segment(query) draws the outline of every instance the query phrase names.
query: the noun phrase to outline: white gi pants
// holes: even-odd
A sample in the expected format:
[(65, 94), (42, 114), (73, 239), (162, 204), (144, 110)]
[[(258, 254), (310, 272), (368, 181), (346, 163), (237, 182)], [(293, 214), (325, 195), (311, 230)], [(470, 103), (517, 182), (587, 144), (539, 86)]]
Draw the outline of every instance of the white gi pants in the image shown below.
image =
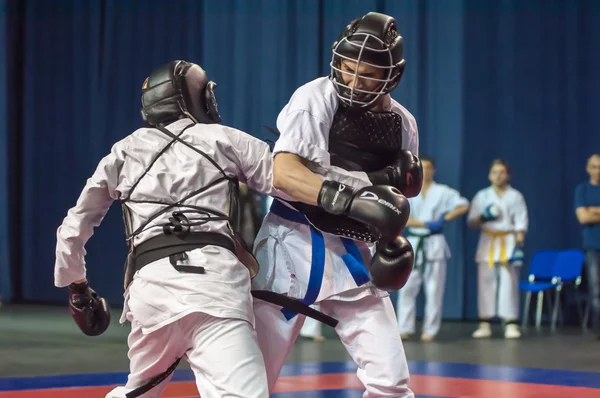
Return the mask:
[[(218, 318), (202, 313), (196, 312), (188, 315), (151, 333), (144, 335), (138, 322), (128, 312), (127, 319), (131, 322), (132, 328), (128, 338), (130, 366), (130, 373), (125, 387), (118, 387), (107, 394), (105, 398), (125, 398), (125, 394), (144, 384), (149, 379), (163, 372), (179, 358), (183, 356), (190, 364), (196, 378), (197, 386), (202, 398), (236, 397), (243, 398), (268, 398), (267, 383), (263, 359), (257, 344), (256, 334), (251, 325), (244, 320), (229, 318)], [(159, 398), (171, 378), (169, 378), (140, 397), (146, 398)]]
[[(322, 323), (310, 317), (306, 317), (305, 321), (301, 329), (300, 336), (313, 338), (314, 337), (322, 336)], [(321, 306), (317, 305), (310, 306), (319, 312)]]
[(478, 315), (481, 320), (489, 320), (497, 316), (506, 321), (517, 321), (519, 317), (519, 279), (520, 267), (511, 266), (513, 265), (497, 263), (492, 267), (491, 268), (487, 262), (478, 264)]
[[(408, 387), (409, 373), (402, 343), (400, 339), (393, 306), (389, 297), (381, 298), (369, 295), (353, 301), (324, 300), (319, 303), (322, 312), (339, 320), (339, 324), (335, 329), (341, 341), (354, 361), (358, 366), (357, 375), (366, 388), (363, 398), (385, 397), (404, 398), (413, 398), (414, 394)], [(254, 307), (258, 340), (265, 360), (269, 389), (271, 393), (287, 357), (299, 334), (305, 319), (304, 315), (297, 315), (288, 322), (279, 307), (255, 298)]]
[(415, 333), (416, 310), (416, 300), (422, 285), (424, 286), (425, 294), (425, 311), (423, 329), (423, 334), (431, 336), (435, 336), (439, 331), (441, 326), (443, 306), (443, 298), (445, 286), (447, 261), (445, 260), (431, 261), (425, 263), (423, 268), (413, 269), (405, 286), (399, 290), (397, 306), (398, 310), (398, 323), (401, 334), (411, 334)]

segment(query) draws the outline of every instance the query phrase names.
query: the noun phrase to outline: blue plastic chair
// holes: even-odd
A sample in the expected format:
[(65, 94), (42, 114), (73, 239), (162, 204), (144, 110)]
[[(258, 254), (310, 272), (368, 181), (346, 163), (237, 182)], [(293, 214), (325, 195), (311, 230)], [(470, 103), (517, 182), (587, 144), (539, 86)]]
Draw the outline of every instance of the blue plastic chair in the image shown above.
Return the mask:
[(555, 264), (561, 251), (555, 250), (541, 250), (534, 253), (530, 263), (529, 275), (527, 281), (521, 281), (519, 285), (519, 289), (526, 292), (524, 311), (522, 321), (522, 327), (526, 328), (528, 323), (532, 293), (536, 293), (537, 297), (536, 318), (536, 328), (540, 330), (544, 295), (544, 291), (554, 288), (556, 286), (555, 271)]
[[(582, 250), (573, 249), (569, 250), (565, 250), (560, 252), (554, 264), (554, 282), (556, 286), (555, 289), (555, 303), (552, 316), (552, 330), (556, 330), (556, 325), (560, 300), (560, 294), (564, 285), (573, 284), (577, 290), (581, 282), (581, 276), (584, 264), (585, 256)], [(578, 291), (576, 294), (577, 303), (580, 319), (582, 318), (580, 298)]]

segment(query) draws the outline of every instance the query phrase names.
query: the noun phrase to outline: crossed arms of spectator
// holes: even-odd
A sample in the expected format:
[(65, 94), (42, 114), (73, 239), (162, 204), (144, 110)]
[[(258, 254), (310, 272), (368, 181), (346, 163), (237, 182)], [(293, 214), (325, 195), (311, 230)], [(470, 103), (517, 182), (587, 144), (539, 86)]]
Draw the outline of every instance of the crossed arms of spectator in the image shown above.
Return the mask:
[(580, 224), (593, 224), (600, 223), (600, 206), (593, 206), (589, 207), (578, 207), (576, 210), (576, 215)]

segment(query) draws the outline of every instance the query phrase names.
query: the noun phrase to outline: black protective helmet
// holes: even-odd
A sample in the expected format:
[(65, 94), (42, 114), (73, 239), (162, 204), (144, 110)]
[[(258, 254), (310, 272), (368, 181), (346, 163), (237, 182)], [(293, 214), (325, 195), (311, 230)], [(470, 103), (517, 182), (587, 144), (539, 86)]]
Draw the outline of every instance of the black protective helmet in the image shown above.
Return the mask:
[(179, 60), (169, 63), (155, 70), (146, 80), (142, 88), (142, 108), (141, 112), (143, 120), (151, 126), (165, 125), (182, 118), (187, 117), (198, 123), (209, 124), (221, 122), (221, 118), (218, 112), (217, 104), (214, 94), (215, 83), (208, 80), (206, 73), (199, 65)]
[[(395, 19), (385, 14), (371, 12), (362, 17), (351, 22), (343, 31), (332, 47), (331, 73), (330, 77), (341, 100), (346, 104), (356, 108), (370, 109), (379, 97), (390, 92), (397, 86), (404, 71), (405, 63), (403, 56), (403, 39), (398, 33)], [(349, 74), (354, 75), (356, 79), (378, 81), (378, 86), (372, 91), (348, 86), (344, 83), (343, 74)], [(367, 76), (361, 76), (358, 72), (361, 64), (383, 69), (385, 73), (382, 80)], [(356, 69), (354, 73), (342, 70), (341, 64), (344, 59), (356, 63)]]

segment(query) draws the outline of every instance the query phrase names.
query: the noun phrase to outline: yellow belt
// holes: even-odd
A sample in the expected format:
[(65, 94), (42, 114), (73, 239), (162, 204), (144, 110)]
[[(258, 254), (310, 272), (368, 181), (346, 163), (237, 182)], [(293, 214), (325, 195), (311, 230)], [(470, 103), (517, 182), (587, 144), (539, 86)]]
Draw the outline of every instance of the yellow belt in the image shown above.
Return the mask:
[(515, 233), (512, 231), (490, 231), (484, 229), (482, 232), (491, 238), (488, 263), (489, 267), (492, 268), (494, 264), (495, 252), (495, 245), (496, 239), (500, 239), (500, 262), (504, 264), (507, 262), (505, 236)]

